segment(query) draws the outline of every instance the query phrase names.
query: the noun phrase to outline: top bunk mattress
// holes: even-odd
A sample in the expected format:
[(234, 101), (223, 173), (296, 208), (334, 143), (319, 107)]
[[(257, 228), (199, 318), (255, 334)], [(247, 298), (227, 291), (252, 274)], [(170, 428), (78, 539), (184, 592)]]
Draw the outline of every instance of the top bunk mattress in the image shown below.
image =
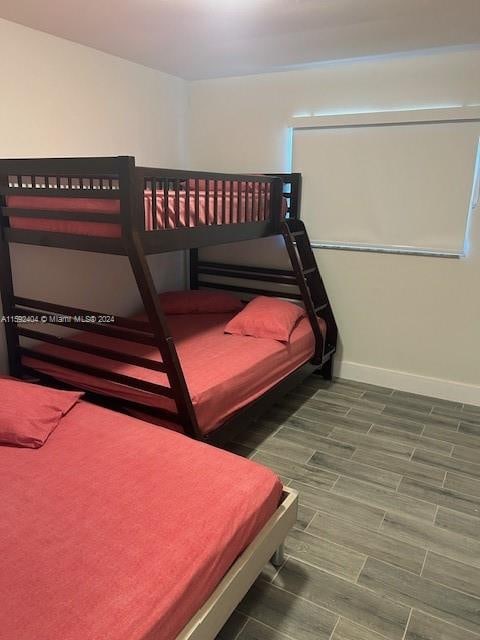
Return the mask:
[[(240, 409), (259, 397), (300, 366), (310, 360), (315, 351), (315, 340), (308, 318), (302, 318), (293, 331), (289, 344), (284, 344), (276, 340), (224, 334), (224, 327), (234, 314), (216, 314), (174, 315), (167, 317), (200, 429), (205, 434), (211, 432)], [(175, 410), (173, 402), (168, 398), (75, 371), (47, 362), (24, 356), (21, 361), (24, 365), (78, 388), (139, 403), (145, 406)], [(165, 374), (52, 345), (42, 345), (38, 350), (73, 361), (96, 366), (147, 381), (169, 386)], [(111, 338), (90, 333), (75, 336), (80, 341), (160, 361), (160, 353), (153, 347)], [(319, 317), (320, 328), (325, 332), (325, 322)]]
[(173, 640), (211, 594), (235, 560), (252, 541), (278, 507), (283, 489), (277, 477), (269, 470), (250, 461), (106, 409), (81, 402), (68, 413), (40, 450), (0, 445), (0, 559), (0, 640), (100, 640)]
[[(191, 227), (202, 225), (229, 224), (265, 220), (269, 205), (269, 195), (257, 188), (253, 190), (237, 189), (231, 192), (214, 192), (212, 187), (208, 192), (204, 190), (198, 191), (198, 198), (193, 191), (179, 193), (177, 201), (176, 191), (156, 192), (156, 217), (153, 211), (153, 197), (151, 189), (144, 192), (144, 227), (145, 231)], [(117, 238), (121, 237), (121, 226), (108, 220), (109, 216), (120, 214), (120, 201), (113, 199), (62, 197), (26, 196), (7, 196), (7, 206), (4, 211), (8, 214), (8, 207), (15, 208), (80, 214), (98, 214), (105, 217), (105, 222), (96, 222), (41, 218), (17, 217), (13, 215), (9, 218), (11, 228), (16, 229), (62, 233), (77, 235)], [(284, 197), (281, 215), (285, 215), (287, 208), (287, 202)]]

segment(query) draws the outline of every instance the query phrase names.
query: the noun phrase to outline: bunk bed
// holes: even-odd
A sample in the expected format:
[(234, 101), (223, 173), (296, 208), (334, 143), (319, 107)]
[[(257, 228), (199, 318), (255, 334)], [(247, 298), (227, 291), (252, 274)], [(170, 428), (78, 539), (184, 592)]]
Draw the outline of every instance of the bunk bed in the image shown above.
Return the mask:
[[(0, 282), (11, 375), (86, 389), (94, 400), (177, 429), (193, 437), (216, 443), (223, 443), (295, 385), (316, 370), (330, 378), (337, 339), (336, 321), (303, 224), (298, 218), (302, 177), (298, 174), (239, 175), (137, 167), (132, 157), (82, 158), (0, 160), (0, 195), (1, 201)], [(14, 289), (10, 248), (11, 242), (127, 256), (145, 309), (145, 317), (116, 317), (113, 324), (86, 321), (109, 316), (108, 310), (92, 311), (19, 296)], [(164, 314), (147, 261), (147, 255), (188, 249), (190, 256), (190, 289), (228, 290), (243, 298), (259, 295), (280, 297), (303, 304), (307, 316), (298, 324), (288, 345), (272, 342), (259, 355), (258, 342), (243, 370), (233, 366), (226, 377), (224, 362), (234, 363), (236, 353), (245, 352), (246, 343), (224, 335), (223, 329), (230, 316), (198, 318), (187, 326), (177, 317)], [(202, 261), (199, 248), (277, 235), (283, 236), (292, 268), (280, 269)], [(196, 333), (209, 336), (203, 352), (223, 351), (224, 357), (210, 377), (198, 359), (182, 346), (185, 335), (192, 339)], [(55, 325), (77, 330), (75, 335), (59, 336), (44, 329)], [(25, 317), (40, 321), (30, 325), (21, 322)], [(205, 387), (207, 378), (215, 379), (215, 384)], [(243, 392), (236, 384), (241, 379)]]

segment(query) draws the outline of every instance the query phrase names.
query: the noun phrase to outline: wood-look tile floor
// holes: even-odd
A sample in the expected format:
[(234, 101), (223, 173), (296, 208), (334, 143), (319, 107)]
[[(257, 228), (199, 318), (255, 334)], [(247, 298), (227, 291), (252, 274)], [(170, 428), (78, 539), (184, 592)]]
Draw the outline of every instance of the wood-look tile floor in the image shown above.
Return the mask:
[(218, 640), (480, 640), (480, 408), (343, 380), (328, 383), (314, 375), (229, 446), (230, 450), (273, 468), (286, 484), (298, 490), (300, 502), (298, 521), (286, 542), (286, 561), (278, 571), (268, 566), (218, 636)]

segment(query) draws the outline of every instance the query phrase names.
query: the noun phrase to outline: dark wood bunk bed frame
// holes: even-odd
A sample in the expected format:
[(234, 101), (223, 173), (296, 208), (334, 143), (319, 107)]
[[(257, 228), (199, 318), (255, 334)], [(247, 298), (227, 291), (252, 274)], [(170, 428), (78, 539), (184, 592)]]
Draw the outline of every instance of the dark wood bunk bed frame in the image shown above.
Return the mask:
[[(218, 444), (226, 441), (315, 370), (330, 379), (337, 339), (337, 326), (303, 223), (298, 219), (301, 190), (301, 174), (239, 175), (136, 167), (134, 157), (121, 157), (0, 160), (0, 284), (4, 315), (11, 320), (4, 323), (7, 343), (10, 375), (23, 378), (36, 378), (48, 384), (59, 385), (58, 381), (22, 364), (22, 356), (31, 356), (66, 368), (167, 397), (175, 402), (176, 411), (152, 408), (130, 401), (88, 393), (90, 399), (120, 410), (135, 409), (152, 417), (166, 419), (179, 425), (188, 436)], [(269, 295), (303, 301), (315, 338), (315, 353), (311, 360), (298, 368), (260, 397), (242, 409), (207, 436), (200, 431), (167, 319), (162, 310), (147, 260), (147, 255), (178, 250), (190, 250), (190, 288), (218, 288), (246, 294)], [(18, 243), (128, 256), (149, 322), (115, 316), (115, 325), (78, 322), (78, 316), (99, 316), (108, 314), (20, 297), (15, 294), (9, 244)], [(292, 266), (290, 270), (200, 261), (198, 250), (203, 247), (256, 239), (276, 235), (283, 236)], [(14, 321), (15, 316), (30, 316), (35, 314), (47, 317), (47, 323), (153, 346), (159, 349), (161, 362), (91, 345), (22, 326)], [(22, 344), (22, 339), (31, 339), (166, 373), (169, 387), (36, 351)], [(7, 207), (7, 198), (11, 195), (118, 200), (119, 214), (81, 213)], [(12, 217), (45, 220), (107, 223), (121, 226), (121, 237), (103, 237), (14, 228), (9, 224)], [(173, 223), (165, 211), (161, 229), (157, 217), (157, 195), (161, 194), (167, 204), (174, 193)], [(146, 230), (144, 196), (147, 189), (152, 191), (151, 230)], [(200, 186), (204, 182), (206, 219), (200, 220)], [(226, 198), (232, 218), (234, 197), (237, 204), (235, 223), (226, 221)], [(325, 341), (316, 320), (319, 314), (327, 322)], [(180, 220), (180, 195), (185, 198), (185, 223)], [(212, 275), (226, 277), (228, 282), (204, 280)], [(242, 199), (243, 183), (254, 195)], [(260, 284), (260, 288), (243, 283), (249, 280)], [(289, 206), (284, 218), (283, 197)], [(212, 194), (214, 212), (209, 211)], [(267, 289), (267, 283), (278, 289)]]

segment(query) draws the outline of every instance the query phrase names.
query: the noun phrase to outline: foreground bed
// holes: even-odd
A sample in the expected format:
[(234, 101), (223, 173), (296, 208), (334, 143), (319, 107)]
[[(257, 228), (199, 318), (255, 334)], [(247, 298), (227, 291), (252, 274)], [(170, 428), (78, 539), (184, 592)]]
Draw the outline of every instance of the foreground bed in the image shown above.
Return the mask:
[(81, 401), (73, 407), (39, 450), (0, 445), (0, 498), (2, 506), (0, 525), (0, 638), (28, 640), (81, 640), (97, 638), (105, 640), (212, 640), (271, 556), (281, 544), (296, 517), (296, 496), (282, 487), (274, 473), (251, 462), (174, 433)]

